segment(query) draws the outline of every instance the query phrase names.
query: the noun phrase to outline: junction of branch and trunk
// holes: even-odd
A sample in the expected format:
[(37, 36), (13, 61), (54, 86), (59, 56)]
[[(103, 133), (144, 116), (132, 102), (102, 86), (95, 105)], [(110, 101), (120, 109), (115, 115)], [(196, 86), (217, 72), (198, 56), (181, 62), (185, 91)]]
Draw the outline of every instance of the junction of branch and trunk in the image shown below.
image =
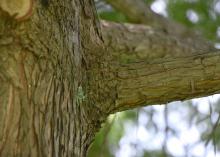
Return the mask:
[[(94, 2), (90, 0), (55, 0), (51, 1), (37, 0), (30, 4), (28, 0), (23, 0), (24, 6), (22, 12), (14, 13), (7, 1), (3, 0), (0, 3), (0, 103), (0, 156), (65, 157), (75, 156), (84, 157), (96, 133), (109, 114), (142, 106), (165, 103), (177, 100), (184, 100), (218, 93), (220, 89), (220, 53), (207, 41), (197, 34), (180, 25), (170, 21), (152, 12), (144, 5), (137, 5), (140, 9), (135, 8), (131, 0), (126, 0), (126, 4), (131, 21), (140, 24), (122, 24), (98, 20), (95, 10)], [(106, 0), (114, 6), (123, 1), (117, 0)], [(151, 24), (144, 19), (153, 20)], [(124, 13), (126, 8), (119, 8)], [(18, 18), (22, 15), (23, 19)]]

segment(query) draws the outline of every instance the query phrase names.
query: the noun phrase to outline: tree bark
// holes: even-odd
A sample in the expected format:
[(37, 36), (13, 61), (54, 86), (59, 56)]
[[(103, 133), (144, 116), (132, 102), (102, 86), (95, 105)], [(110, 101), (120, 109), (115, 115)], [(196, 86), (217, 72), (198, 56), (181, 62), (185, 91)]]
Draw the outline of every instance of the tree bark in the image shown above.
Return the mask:
[[(99, 33), (98, 26), (93, 1), (75, 0), (67, 0), (63, 1), (57, 0), (49, 1), (44, 0), (40, 1), (33, 1), (32, 8), (25, 8), (20, 12), (27, 17), (21, 20), (17, 15), (11, 14), (12, 9), (7, 9), (7, 3), (18, 3), (15, 1), (1, 1), (0, 6), (0, 90), (0, 157), (7, 157), (19, 156), (26, 157), (30, 156), (33, 157), (85, 157), (88, 148), (94, 137), (94, 135), (100, 126), (101, 122), (105, 119), (106, 115), (98, 106), (101, 101), (98, 96), (91, 92), (97, 85), (89, 83), (100, 76), (94, 77), (89, 71), (99, 66), (99, 62), (95, 63), (94, 59), (98, 59), (102, 52), (99, 45), (102, 43)], [(34, 11), (30, 15), (26, 16), (27, 12), (30, 9)], [(31, 2), (27, 1), (20, 1), (21, 5)], [(18, 7), (17, 11), (20, 11)]]
[[(102, 21), (100, 30), (93, 0), (53, 0), (49, 1), (45, 0), (16, 0), (12, 1), (2, 0), (0, 4), (0, 111), (0, 156), (5, 157), (21, 156), (44, 157), (85, 157), (89, 146), (102, 123), (110, 113), (142, 106), (158, 103), (164, 103), (176, 100), (182, 100), (216, 93), (220, 90), (219, 59), (220, 55), (209, 43), (197, 36), (188, 34), (184, 37), (178, 34), (170, 33), (159, 27), (154, 28), (150, 26), (125, 24), (118, 24)], [(25, 6), (20, 8), (16, 5), (18, 1)], [(6, 4), (11, 3), (15, 5)]]
[(153, 104), (165, 104), (172, 101), (181, 100), (205, 96), (218, 93), (220, 88), (219, 62), (220, 56), (219, 51), (214, 48), (212, 44), (198, 37), (195, 41), (195, 37), (184, 40), (178, 36), (171, 35), (157, 28), (142, 25), (126, 24), (120, 24), (102, 21), (103, 35), (105, 40), (106, 50), (109, 54), (109, 58), (108, 63), (110, 67), (112, 75), (114, 76), (112, 80), (116, 80), (116, 91), (117, 95), (114, 107), (111, 112), (115, 112)]

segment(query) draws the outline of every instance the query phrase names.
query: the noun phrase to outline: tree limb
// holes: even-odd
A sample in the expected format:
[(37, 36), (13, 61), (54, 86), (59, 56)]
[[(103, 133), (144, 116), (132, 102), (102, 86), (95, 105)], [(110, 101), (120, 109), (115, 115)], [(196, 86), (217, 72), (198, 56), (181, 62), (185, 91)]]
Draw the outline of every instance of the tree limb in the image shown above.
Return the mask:
[(115, 107), (112, 112), (143, 106), (154, 104), (161, 104), (178, 100), (182, 100), (214, 94), (219, 92), (220, 88), (220, 53), (207, 42), (199, 38), (194, 41), (191, 40), (185, 41), (177, 37), (167, 35), (163, 32), (148, 26), (125, 24), (119, 24), (107, 22), (102, 22), (103, 34), (108, 54), (113, 58), (109, 62), (109, 63), (117, 81), (116, 87), (117, 97), (115, 101)]

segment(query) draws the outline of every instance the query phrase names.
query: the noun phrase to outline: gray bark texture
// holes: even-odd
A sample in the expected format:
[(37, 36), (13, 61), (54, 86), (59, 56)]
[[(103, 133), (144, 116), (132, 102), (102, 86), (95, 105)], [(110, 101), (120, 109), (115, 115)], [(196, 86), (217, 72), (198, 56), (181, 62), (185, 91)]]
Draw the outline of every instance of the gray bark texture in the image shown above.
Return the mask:
[[(186, 28), (173, 23), (149, 11), (139, 16), (138, 12), (129, 11), (130, 19), (137, 19), (146, 25), (130, 24), (120, 24), (104, 21), (99, 22), (97, 17), (93, 0), (16, 0), (12, 1), (0, 0), (0, 157), (85, 157), (88, 149), (96, 133), (109, 114), (141, 106), (168, 102), (178, 100), (182, 100), (214, 94), (220, 91), (220, 54), (211, 44)], [(180, 28), (177, 32), (168, 30), (169, 23), (176, 28)], [(154, 25), (144, 22), (144, 18), (153, 19)], [(128, 8), (132, 9), (131, 1), (127, 0)], [(16, 2), (20, 2), (24, 7), (19, 8)], [(111, 3), (121, 2), (119, 0), (115, 1), (107, 0)], [(14, 14), (15, 9), (19, 14)], [(150, 14), (151, 18), (146, 16)]]

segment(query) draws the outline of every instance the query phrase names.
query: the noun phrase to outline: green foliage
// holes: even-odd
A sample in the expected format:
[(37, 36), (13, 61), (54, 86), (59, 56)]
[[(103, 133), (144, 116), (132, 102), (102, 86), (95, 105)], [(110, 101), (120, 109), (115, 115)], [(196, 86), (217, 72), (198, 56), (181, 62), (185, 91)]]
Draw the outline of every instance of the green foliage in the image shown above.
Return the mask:
[(156, 1), (154, 0), (144, 0), (149, 6), (154, 2)]
[(143, 157), (172, 157), (172, 156), (167, 154), (163, 151), (159, 150), (155, 150), (153, 151), (149, 151), (144, 153)]
[[(121, 118), (118, 122), (118, 119), (117, 115), (110, 115), (108, 118), (108, 119), (101, 129), (97, 134), (95, 139), (96, 139), (92, 145), (90, 151), (89, 149), (88, 157), (113, 157), (113, 152), (116, 148), (117, 149), (119, 141), (124, 134), (123, 128), (121, 124), (120, 125)], [(115, 122), (116, 120), (117, 122)]]
[[(220, 20), (219, 13), (214, 9), (216, 4), (216, 1), (212, 0), (192, 0), (194, 1), (186, 0), (169, 0), (167, 4), (167, 10), (169, 17), (176, 21), (193, 28), (196, 30), (200, 30), (207, 38), (213, 41), (215, 41), (219, 40), (216, 34), (217, 29), (220, 24)], [(187, 16), (187, 11), (189, 14), (189, 11), (193, 11), (198, 17), (198, 21), (196, 22), (191, 21)]]

